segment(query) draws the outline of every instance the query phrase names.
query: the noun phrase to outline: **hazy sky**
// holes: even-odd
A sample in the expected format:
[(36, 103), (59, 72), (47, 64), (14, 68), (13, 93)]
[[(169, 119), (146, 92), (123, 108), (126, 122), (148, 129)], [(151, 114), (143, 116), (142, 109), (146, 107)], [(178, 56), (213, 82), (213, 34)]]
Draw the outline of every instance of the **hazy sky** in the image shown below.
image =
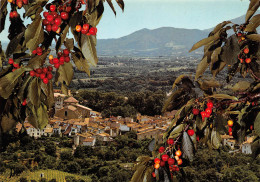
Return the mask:
[[(245, 14), (249, 4), (249, 0), (178, 0), (125, 0), (125, 10), (123, 14), (119, 8), (114, 0), (113, 1), (117, 11), (117, 15), (116, 18), (106, 2), (104, 16), (98, 26), (98, 39), (109, 38), (116, 38), (124, 36), (143, 28), (155, 29), (161, 27), (174, 27), (178, 28), (201, 29), (205, 29), (213, 27), (220, 22), (238, 17)], [(7, 31), (0, 34), (1, 40), (6, 39), (7, 35)]]

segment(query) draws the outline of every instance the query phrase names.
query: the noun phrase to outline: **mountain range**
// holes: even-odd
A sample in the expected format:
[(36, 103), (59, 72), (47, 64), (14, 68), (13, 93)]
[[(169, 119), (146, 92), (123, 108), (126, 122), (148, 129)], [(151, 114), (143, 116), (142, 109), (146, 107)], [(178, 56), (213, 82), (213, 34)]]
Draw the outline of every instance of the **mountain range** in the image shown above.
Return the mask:
[[(97, 48), (98, 55), (121, 56), (119, 55), (126, 56), (173, 56), (171, 55), (184, 56), (198, 54), (202, 54), (202, 49), (198, 49), (198, 50), (191, 53), (188, 53), (193, 44), (197, 42), (202, 39), (207, 37), (209, 33), (213, 28), (208, 29), (204, 30), (192, 29), (177, 28), (169, 27), (164, 27), (152, 30), (148, 29), (142, 29), (131, 34), (117, 39), (102, 39), (98, 40)], [(234, 24), (240, 24), (244, 23), (245, 19), (245, 15), (236, 18), (231, 20)]]

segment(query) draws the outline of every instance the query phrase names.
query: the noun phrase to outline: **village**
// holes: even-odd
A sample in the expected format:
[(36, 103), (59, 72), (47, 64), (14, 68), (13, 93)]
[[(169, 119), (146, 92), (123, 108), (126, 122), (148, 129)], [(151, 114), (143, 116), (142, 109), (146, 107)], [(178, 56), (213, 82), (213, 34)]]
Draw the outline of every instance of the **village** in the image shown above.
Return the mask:
[[(60, 137), (65, 136), (73, 138), (73, 149), (80, 145), (94, 147), (98, 140), (102, 144), (106, 144), (113, 141), (114, 138), (127, 132), (134, 131), (137, 133), (137, 140), (150, 139), (154, 139), (159, 144), (163, 144), (163, 135), (164, 133), (170, 125), (176, 111), (168, 112), (161, 116), (144, 116), (138, 113), (135, 122), (133, 118), (123, 118), (119, 116), (116, 117), (112, 116), (108, 118), (102, 118), (101, 113), (93, 110), (92, 109), (82, 105), (69, 92), (69, 96), (62, 94), (60, 90), (55, 90), (54, 96), (55, 100), (55, 113), (53, 118), (50, 118), (49, 123), (44, 129), (36, 129), (26, 120), (23, 125), (19, 122), (16, 126), (17, 133), (24, 127), (26, 130), (28, 135), (36, 139), (44, 136), (48, 137), (55, 136)], [(222, 143), (225, 146), (229, 146), (230, 150), (230, 153), (235, 152), (241, 152), (245, 154), (252, 154), (251, 145), (253, 141), (253, 136), (246, 136), (245, 142), (240, 145), (237, 144), (233, 136), (225, 135), (221, 135)]]

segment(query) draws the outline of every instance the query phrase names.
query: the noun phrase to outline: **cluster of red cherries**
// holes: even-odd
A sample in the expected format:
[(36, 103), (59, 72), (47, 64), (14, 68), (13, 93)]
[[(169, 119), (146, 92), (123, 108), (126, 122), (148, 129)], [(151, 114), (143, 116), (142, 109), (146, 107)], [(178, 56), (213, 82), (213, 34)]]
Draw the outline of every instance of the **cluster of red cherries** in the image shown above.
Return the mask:
[(211, 116), (213, 105), (213, 103), (210, 99), (207, 103), (207, 107), (204, 112), (203, 110), (201, 113), (199, 109), (195, 108), (194, 107), (192, 111), (194, 115), (198, 115), (200, 113), (203, 121), (204, 121), (205, 118), (209, 118)]
[(40, 55), (38, 56), (42, 55), (43, 51), (44, 50), (40, 47), (37, 47), (36, 49), (32, 51), (32, 54), (36, 55)]
[(70, 62), (70, 56), (69, 58), (70, 51), (68, 49), (64, 49), (63, 52), (58, 52), (58, 58), (54, 58), (53, 55), (50, 55), (49, 58), (49, 62), (52, 66), (53, 64), (55, 68), (57, 69), (61, 66), (59, 65), (63, 65), (65, 61), (66, 63)]
[(53, 68), (51, 66), (47, 66), (49, 67), (38, 68), (34, 70), (30, 71), (30, 76), (32, 77), (36, 77), (41, 78), (44, 84), (48, 84), (49, 80), (51, 80), (53, 77), (52, 72)]
[(11, 58), (10, 57), (8, 63), (13, 66), (12, 72), (13, 72), (20, 68), (20, 67), (19, 63), (13, 62), (15, 61)]
[(44, 18), (43, 23), (42, 23), (46, 30), (46, 31), (50, 32), (52, 31), (58, 33), (60, 33), (60, 25), (61, 25), (63, 21), (65, 21), (69, 19), (69, 12), (71, 11), (71, 7), (69, 6), (64, 9), (63, 6), (61, 6), (57, 9), (56, 5), (52, 4), (48, 7), (49, 11), (45, 11), (43, 14)]
[(84, 24), (81, 26), (82, 25), (77, 25), (75, 30), (78, 32), (81, 32), (81, 34), (85, 34), (89, 36), (90, 35), (96, 35), (97, 33), (97, 29), (96, 27), (92, 27), (88, 24)]
[[(175, 149), (175, 153), (171, 151), (173, 151), (173, 147), (175, 143), (173, 139), (171, 138), (170, 137), (167, 141), (168, 147), (166, 148), (162, 146), (160, 147), (158, 151), (161, 155), (161, 157), (159, 158), (155, 158), (154, 161), (154, 165), (153, 163), (154, 169), (159, 169), (160, 167), (164, 167), (168, 162), (169, 170), (172, 172), (181, 170), (179, 168), (179, 167), (183, 162), (181, 158), (182, 153), (180, 149), (176, 150)], [(152, 176), (155, 177), (157, 177), (156, 176), (155, 172), (152, 172)]]
[(8, 0), (9, 3), (15, 4), (19, 7), (17, 8), (21, 8), (23, 5), (27, 5), (28, 4), (28, 0)]

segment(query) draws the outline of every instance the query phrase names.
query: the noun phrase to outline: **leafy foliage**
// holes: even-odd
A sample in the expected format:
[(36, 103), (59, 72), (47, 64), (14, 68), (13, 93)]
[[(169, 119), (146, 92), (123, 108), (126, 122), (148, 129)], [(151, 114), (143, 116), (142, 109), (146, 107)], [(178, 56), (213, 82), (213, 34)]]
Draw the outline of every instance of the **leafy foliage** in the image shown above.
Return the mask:
[[(154, 150), (154, 158), (142, 157), (137, 159), (136, 171), (131, 181), (138, 181), (147, 180), (146, 171), (151, 169), (153, 174), (150, 173), (149, 177), (154, 176), (153, 180), (160, 181), (176, 181), (178, 174), (174, 171), (180, 171), (183, 177), (185, 173), (182, 167), (189, 166), (194, 159), (196, 149), (201, 142), (211, 149), (219, 149), (222, 145), (220, 135), (227, 134), (232, 136), (236, 139), (238, 144), (242, 144), (246, 136), (253, 136), (252, 151), (254, 157), (258, 156), (260, 151), (259, 143), (260, 139), (259, 130), (260, 92), (259, 85), (260, 81), (259, 48), (259, 36), (255, 30), (259, 25), (259, 15), (253, 16), (259, 6), (259, 1), (251, 1), (247, 13), (245, 23), (240, 25), (234, 24), (229, 26), (233, 22), (225, 21), (217, 25), (208, 37), (193, 45), (190, 52), (204, 46), (204, 55), (200, 63), (198, 64), (194, 84), (190, 77), (183, 75), (176, 79), (173, 85), (172, 92), (164, 106), (163, 111), (169, 111), (176, 110), (175, 117), (164, 135), (164, 145), (159, 148), (159, 153)], [(245, 78), (248, 73), (254, 80), (250, 83), (245, 81), (236, 83), (229, 92), (221, 93), (221, 85), (216, 78), (218, 73), (226, 67), (228, 65), (228, 74), (226, 80), (229, 83), (234, 75), (238, 72)], [(209, 68), (213, 76), (211, 79), (203, 77), (204, 73)], [(233, 28), (234, 34), (229, 36), (227, 31)], [(228, 174), (224, 174), (227, 181), (229, 179)], [(168, 172), (169, 179), (165, 177)], [(157, 158), (162, 161), (157, 163)], [(199, 93), (196, 87), (200, 89)]]
[[(84, 1), (74, 0), (70, 1), (54, 0), (29, 1), (29, 3), (21, 2), (21, 4), (15, 1), (2, 0), (0, 4), (0, 33), (4, 29), (6, 18), (8, 11), (7, 6), (10, 2), (11, 10), (9, 13), (11, 24), (9, 28), (9, 33), (8, 37), (10, 40), (6, 52), (3, 51), (0, 43), (0, 98), (1, 102), (0, 121), (1, 126), (0, 133), (10, 131), (18, 121), (23, 123), (26, 118), (35, 128), (43, 128), (48, 122), (48, 112), (54, 105), (52, 74), (56, 74), (55, 81), (57, 85), (60, 85), (63, 92), (67, 94), (67, 89), (73, 77), (73, 67), (67, 54), (63, 50), (63, 54), (68, 57), (66, 62), (60, 62), (60, 65), (55, 65), (55, 71), (51, 68), (45, 76), (40, 76), (40, 70), (46, 68), (47, 62), (47, 58), (50, 53), (50, 49), (53, 42), (56, 42), (56, 53), (58, 54), (65, 46), (67, 51), (72, 55), (72, 59), (79, 70), (89, 74), (90, 65), (96, 65), (98, 61), (96, 53), (96, 32), (86, 35), (80, 32), (74, 31), (77, 24), (88, 24), (90, 28), (96, 27), (100, 20), (104, 11), (104, 0), (94, 0)], [(70, 30), (73, 34), (74, 38), (78, 45), (74, 45), (74, 40), (66, 38)], [(124, 10), (124, 1), (116, 1), (122, 10)], [(28, 18), (32, 21), (29, 25), (25, 26), (23, 21)], [(25, 11), (22, 17), (19, 15), (19, 11), (22, 7)], [(50, 5), (56, 6), (55, 10), (50, 10)], [(111, 1), (107, 1), (113, 10), (114, 8)], [(53, 22), (45, 23), (49, 19), (53, 19)], [(10, 65), (2, 67), (8, 61)], [(51, 31), (48, 30), (47, 25), (51, 26)], [(31, 75), (37, 73), (35, 77)], [(60, 20), (55, 17), (59, 16)], [(53, 58), (49, 58), (51, 63), (52, 59)]]

